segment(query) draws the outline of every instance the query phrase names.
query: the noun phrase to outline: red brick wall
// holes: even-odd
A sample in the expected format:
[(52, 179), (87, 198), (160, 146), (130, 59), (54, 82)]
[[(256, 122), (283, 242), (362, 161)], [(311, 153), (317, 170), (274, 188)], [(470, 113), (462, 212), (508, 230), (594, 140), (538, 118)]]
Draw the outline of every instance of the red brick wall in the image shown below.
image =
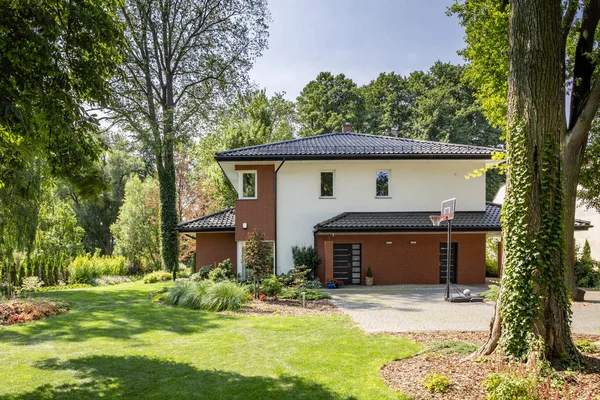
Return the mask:
[[(446, 242), (446, 234), (416, 234), (400, 234), (348, 235), (341, 234), (329, 235), (317, 235), (317, 249), (324, 261), (316, 272), (321, 280), (328, 280), (332, 274), (332, 255), (328, 257), (325, 246), (339, 243), (362, 243), (362, 285), (369, 265), (373, 271), (375, 285), (399, 284), (439, 284), (439, 247), (441, 242)], [(485, 233), (462, 234), (457, 233), (452, 235), (452, 242), (458, 243), (458, 259), (457, 280), (458, 284), (485, 284)], [(409, 243), (416, 240), (416, 244)], [(392, 241), (390, 245), (385, 243)]]
[[(236, 170), (257, 170), (257, 199), (253, 200), (237, 200), (235, 205), (236, 213), (235, 240), (240, 241), (244, 241), (247, 234), (255, 229), (257, 229), (264, 233), (266, 240), (275, 240), (275, 215), (274, 211), (275, 203), (274, 172), (274, 164), (269, 165), (236, 165)], [(247, 229), (242, 228), (243, 222), (247, 223)]]
[(215, 262), (218, 263), (228, 258), (231, 260), (235, 271), (237, 271), (237, 245), (233, 232), (223, 232), (221, 233), (196, 233), (196, 271), (198, 271), (200, 267), (207, 265), (214, 265)]

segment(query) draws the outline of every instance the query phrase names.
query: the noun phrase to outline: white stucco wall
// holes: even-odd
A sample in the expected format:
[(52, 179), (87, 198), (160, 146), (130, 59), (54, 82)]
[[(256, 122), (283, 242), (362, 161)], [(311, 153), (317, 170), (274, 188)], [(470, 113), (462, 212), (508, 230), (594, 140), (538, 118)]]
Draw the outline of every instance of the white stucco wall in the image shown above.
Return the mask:
[[(600, 259), (600, 213), (593, 208), (589, 209), (581, 204), (576, 209), (575, 218), (587, 221), (589, 221), (593, 227), (586, 231), (575, 231), (574, 235), (575, 237), (576, 245), (580, 247), (580, 250), (585, 245), (586, 238), (590, 244), (591, 251), (593, 259)], [(493, 201), (502, 205), (506, 192), (506, 185), (502, 185), (499, 189)]]
[[(291, 256), (291, 245), (314, 245), (313, 229), (316, 224), (344, 212), (372, 211), (424, 211), (439, 212), (441, 200), (457, 197), (457, 211), (485, 211), (485, 177), (465, 179), (466, 174), (485, 165), (485, 161), (469, 160), (443, 161), (434, 160), (428, 161), (421, 160), (409, 161), (386, 161), (286, 162), (278, 172), (277, 201), (277, 238), (278, 268), (279, 272), (286, 272), (294, 266)], [(320, 199), (320, 172), (326, 170), (335, 170), (335, 199)], [(381, 170), (390, 170), (390, 198), (375, 198), (375, 173)]]

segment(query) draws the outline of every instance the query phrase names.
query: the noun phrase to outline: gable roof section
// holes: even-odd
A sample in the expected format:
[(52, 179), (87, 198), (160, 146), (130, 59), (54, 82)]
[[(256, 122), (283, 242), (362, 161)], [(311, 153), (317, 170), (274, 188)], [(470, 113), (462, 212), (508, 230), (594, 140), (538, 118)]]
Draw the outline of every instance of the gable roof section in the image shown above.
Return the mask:
[(176, 226), (176, 230), (180, 232), (212, 232), (229, 231), (233, 232), (235, 229), (235, 208), (232, 207), (210, 214), (188, 221), (182, 222)]
[(503, 150), (493, 148), (447, 143), (425, 141), (378, 135), (351, 133), (331, 133), (309, 137), (235, 149), (216, 153), (215, 160), (222, 161), (279, 160), (284, 159), (289, 160), (355, 159), (491, 159), (492, 152), (498, 152)]

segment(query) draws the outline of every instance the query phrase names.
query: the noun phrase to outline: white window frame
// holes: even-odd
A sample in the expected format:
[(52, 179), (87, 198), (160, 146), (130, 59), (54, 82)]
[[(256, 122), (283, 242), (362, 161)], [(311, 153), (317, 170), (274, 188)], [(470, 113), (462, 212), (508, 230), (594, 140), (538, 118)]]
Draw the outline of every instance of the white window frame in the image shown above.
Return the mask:
[[(335, 199), (336, 197), (336, 171), (332, 169), (328, 169), (330, 170), (320, 170), (319, 173), (318, 190), (320, 200), (321, 199)], [(332, 196), (323, 196), (321, 192), (322, 174), (323, 173), (331, 173), (333, 174), (332, 179), (333, 188), (332, 192)]]
[[(375, 192), (375, 198), (378, 199), (391, 199), (392, 197), (391, 176), (391, 170), (389, 169), (379, 169), (375, 171), (375, 182), (374, 180), (375, 186), (374, 184)], [(383, 172), (387, 173), (388, 179), (388, 194), (385, 196), (379, 196), (377, 193), (377, 174)]]
[[(238, 190), (239, 196), (237, 197), (241, 200), (254, 200), (258, 198), (258, 175), (257, 170), (239, 170), (238, 173), (238, 177), (239, 185)], [(244, 192), (243, 187), (244, 183), (243, 174), (253, 173), (255, 177), (254, 182), (254, 189), (255, 197), (244, 197)]]

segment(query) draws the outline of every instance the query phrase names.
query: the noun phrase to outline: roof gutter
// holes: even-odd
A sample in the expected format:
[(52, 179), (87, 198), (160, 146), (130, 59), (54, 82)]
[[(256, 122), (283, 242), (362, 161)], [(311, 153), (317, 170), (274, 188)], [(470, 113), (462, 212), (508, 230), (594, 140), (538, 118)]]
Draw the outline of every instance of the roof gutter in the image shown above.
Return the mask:
[(277, 228), (277, 183), (278, 179), (277, 178), (277, 174), (280, 169), (286, 161), (284, 157), (282, 161), (279, 165), (275, 171), (274, 176), (274, 237), (275, 241), (274, 248), (274, 266), (273, 264), (274, 271), (274, 275), (277, 276), (277, 266), (278, 252), (276, 248), (278, 243), (277, 236), (278, 231)]

